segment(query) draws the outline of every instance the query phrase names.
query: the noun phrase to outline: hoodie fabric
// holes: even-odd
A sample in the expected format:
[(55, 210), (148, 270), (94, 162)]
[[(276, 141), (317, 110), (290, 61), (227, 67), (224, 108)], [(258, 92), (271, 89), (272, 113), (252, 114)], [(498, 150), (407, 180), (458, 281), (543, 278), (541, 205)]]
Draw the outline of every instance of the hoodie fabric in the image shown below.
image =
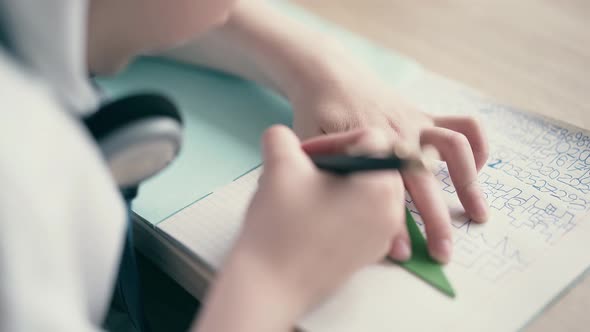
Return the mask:
[(97, 147), (77, 118), (92, 111), (96, 107), (98, 99), (87, 78), (85, 59), (85, 43), (87, 4), (84, 0), (0, 0), (0, 19), (12, 47), (11, 53), (0, 45), (0, 186), (0, 324), (0, 331), (99, 331), (108, 306), (119, 265), (119, 258), (124, 238), (126, 214), (122, 200)]
[(52, 89), (69, 110), (82, 114), (90, 112), (97, 107), (98, 98), (88, 81), (86, 60), (87, 6), (87, 0), (0, 0), (6, 31), (10, 37), (14, 51), (34, 72), (48, 81)]

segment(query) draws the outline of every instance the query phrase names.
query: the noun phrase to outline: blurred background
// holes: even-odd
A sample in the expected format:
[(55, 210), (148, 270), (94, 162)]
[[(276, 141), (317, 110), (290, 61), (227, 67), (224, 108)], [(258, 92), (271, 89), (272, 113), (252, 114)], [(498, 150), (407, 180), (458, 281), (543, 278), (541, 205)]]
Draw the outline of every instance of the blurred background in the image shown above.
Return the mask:
[(590, 128), (590, 108), (590, 1), (584, 0), (413, 0), (292, 0), (298, 4), (321, 16), (388, 48), (394, 49), (416, 60), (435, 72), (462, 82), (486, 93), (500, 102), (554, 117), (558, 116), (563, 121)]

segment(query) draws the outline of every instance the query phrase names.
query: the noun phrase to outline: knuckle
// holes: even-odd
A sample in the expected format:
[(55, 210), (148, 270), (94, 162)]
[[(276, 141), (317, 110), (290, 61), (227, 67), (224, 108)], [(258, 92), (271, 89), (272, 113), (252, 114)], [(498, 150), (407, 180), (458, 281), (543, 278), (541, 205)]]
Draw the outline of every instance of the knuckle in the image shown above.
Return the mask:
[(479, 120), (474, 117), (468, 116), (463, 119), (464, 125), (466, 127), (476, 131), (481, 129), (481, 124)]
[(399, 119), (394, 119), (390, 117), (387, 117), (386, 119), (386, 123), (388, 127), (392, 129), (397, 135), (401, 137), (403, 133), (403, 129), (401, 125), (401, 121), (397, 120)]
[(344, 129), (349, 130), (359, 128), (370, 128), (371, 126), (371, 121), (364, 116), (355, 113), (353, 114), (349, 114), (347, 117), (346, 123), (345, 124), (346, 128)]
[(387, 153), (391, 148), (391, 141), (386, 134), (388, 132), (375, 128), (364, 128), (362, 134), (362, 135), (359, 141), (363, 147), (363, 149), (372, 154)]
[(477, 148), (477, 152), (480, 158), (487, 159), (489, 156), (489, 149), (483, 128), (480, 121), (474, 117), (465, 117), (463, 121), (464, 121), (464, 126), (471, 132), (474, 137), (474, 140), (478, 141)]
[(470, 144), (467, 138), (462, 134), (457, 132), (451, 131), (445, 135), (444, 139), (444, 143), (451, 149), (456, 151), (457, 150), (463, 149), (467, 148), (470, 149)]
[(479, 188), (479, 184), (477, 180), (477, 178), (470, 178), (468, 179), (463, 180), (465, 181), (458, 182), (455, 189), (459, 195), (464, 195), (464, 194), (472, 192), (472, 190), (476, 190)]
[(324, 131), (328, 133), (338, 132), (342, 132), (347, 130), (348, 128), (346, 119), (345, 119), (341, 117), (327, 117), (327, 116), (322, 119), (320, 119), (320, 123), (324, 124), (321, 126)]
[(326, 104), (322, 106), (321, 112), (317, 112), (317, 120), (321, 127), (324, 131), (329, 133), (334, 132), (339, 132), (346, 131), (350, 122), (349, 116), (339, 107), (335, 105)]

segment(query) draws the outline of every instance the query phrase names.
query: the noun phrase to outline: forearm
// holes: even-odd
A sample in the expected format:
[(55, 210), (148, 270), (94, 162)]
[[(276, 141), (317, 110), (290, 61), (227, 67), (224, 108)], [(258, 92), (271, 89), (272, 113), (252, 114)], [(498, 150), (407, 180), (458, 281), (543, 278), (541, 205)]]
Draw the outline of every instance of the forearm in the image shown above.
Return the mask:
[(296, 294), (290, 294), (288, 289), (279, 283), (279, 281), (253, 260), (240, 254), (234, 255), (225, 266), (212, 288), (204, 305), (204, 309), (192, 330), (201, 332), (222, 331), (254, 331), (258, 332), (273, 331), (291, 331), (296, 320), (301, 313), (302, 305), (296, 301)]
[(251, 0), (239, 2), (227, 23), (222, 27), (210, 33), (196, 42), (171, 51), (166, 54), (175, 59), (224, 71), (261, 83), (274, 89), (290, 99), (296, 98), (304, 90), (310, 90), (309, 85), (331, 79), (335, 70), (333, 60), (337, 59), (340, 65), (346, 52), (330, 38), (292, 19), (265, 1)]

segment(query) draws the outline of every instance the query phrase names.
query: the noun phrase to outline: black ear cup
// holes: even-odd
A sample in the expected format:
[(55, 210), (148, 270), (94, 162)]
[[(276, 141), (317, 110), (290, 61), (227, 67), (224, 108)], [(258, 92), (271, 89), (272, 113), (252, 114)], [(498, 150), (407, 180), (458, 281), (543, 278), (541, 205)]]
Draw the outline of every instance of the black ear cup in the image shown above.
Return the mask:
[(98, 143), (116, 181), (123, 188), (129, 188), (134, 186), (165, 168), (176, 156), (180, 150), (182, 139), (182, 119), (175, 105), (166, 97), (155, 94), (140, 94), (124, 97), (103, 105), (98, 111), (83, 121)]

